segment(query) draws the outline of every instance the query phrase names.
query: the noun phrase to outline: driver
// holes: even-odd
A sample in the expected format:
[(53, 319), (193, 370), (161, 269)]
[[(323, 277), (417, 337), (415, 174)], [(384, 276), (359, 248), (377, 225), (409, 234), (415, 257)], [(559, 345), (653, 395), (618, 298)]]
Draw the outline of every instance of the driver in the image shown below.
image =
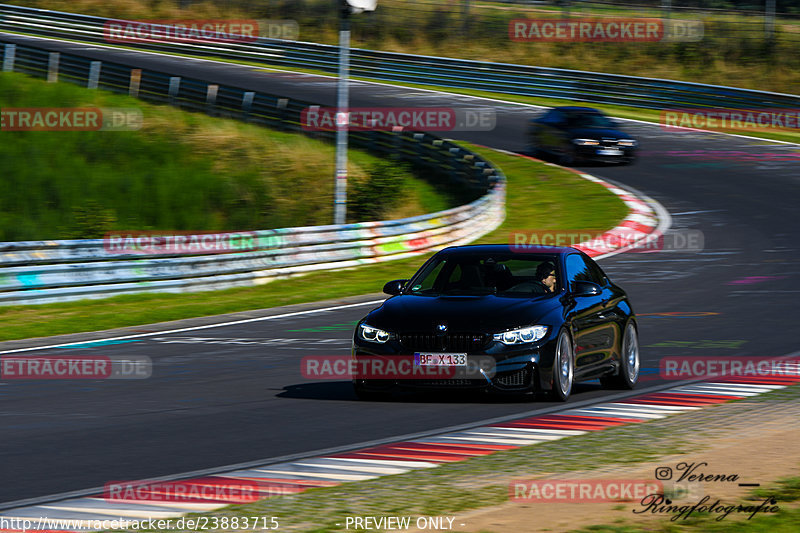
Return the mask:
[(534, 283), (541, 286), (545, 292), (551, 293), (556, 291), (555, 290), (557, 280), (555, 271), (555, 267), (553, 263), (545, 261), (538, 266), (536, 272), (536, 279)]

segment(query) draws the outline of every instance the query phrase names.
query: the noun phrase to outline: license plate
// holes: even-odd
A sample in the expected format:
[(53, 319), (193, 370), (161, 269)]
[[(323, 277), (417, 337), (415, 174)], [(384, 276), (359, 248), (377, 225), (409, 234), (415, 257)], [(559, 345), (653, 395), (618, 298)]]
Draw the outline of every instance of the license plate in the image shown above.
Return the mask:
[(623, 153), (621, 150), (617, 149), (598, 149), (597, 151), (598, 155), (622, 155)]
[(417, 352), (414, 355), (415, 366), (467, 366), (467, 353), (423, 353)]

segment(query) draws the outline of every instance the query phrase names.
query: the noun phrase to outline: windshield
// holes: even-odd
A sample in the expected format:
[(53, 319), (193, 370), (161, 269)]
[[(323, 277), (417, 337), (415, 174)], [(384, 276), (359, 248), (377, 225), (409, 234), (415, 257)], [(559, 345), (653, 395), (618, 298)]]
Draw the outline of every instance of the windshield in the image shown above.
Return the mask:
[(561, 277), (558, 268), (557, 256), (551, 255), (517, 254), (504, 255), (445, 255), (438, 259), (436, 257), (419, 271), (408, 285), (407, 294), (431, 296), (454, 295), (470, 295), (474, 296), (492, 294), (510, 297), (526, 297), (545, 296), (559, 291)]
[(569, 115), (568, 120), (569, 126), (575, 128), (616, 128), (615, 123), (609, 118), (604, 115), (597, 113), (582, 113)]

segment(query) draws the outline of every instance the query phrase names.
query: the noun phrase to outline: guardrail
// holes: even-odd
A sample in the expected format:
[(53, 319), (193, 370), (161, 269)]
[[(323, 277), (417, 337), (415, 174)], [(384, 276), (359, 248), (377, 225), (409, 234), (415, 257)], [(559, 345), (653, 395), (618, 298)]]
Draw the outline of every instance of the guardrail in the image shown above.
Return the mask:
[[(505, 178), (501, 171), (475, 153), (430, 134), (414, 132), (350, 132), (350, 144), (400, 160), (474, 190), (477, 198), (473, 203), (436, 213), (394, 221), (267, 230), (252, 233), (258, 244), (251, 251), (220, 254), (143, 255), (135, 253), (122, 254), (108, 250), (106, 240), (85, 240), (0, 243), (0, 305), (27, 303), (47, 303), (139, 292), (180, 292), (262, 284), (277, 277), (320, 269), (343, 268), (367, 263), (407, 257), (449, 245), (464, 244), (496, 228), (504, 220)], [(310, 103), (274, 95), (260, 93), (108, 62), (91, 61), (80, 56), (7, 43), (0, 35), (0, 63), (5, 71), (15, 71), (53, 80), (57, 78), (91, 87), (132, 94), (142, 99), (292, 131), (301, 131), (300, 114)], [(315, 132), (317, 137), (332, 137), (334, 132)]]
[[(690, 107), (761, 108), (792, 108), (800, 105), (800, 96), (686, 82), (580, 71), (414, 55), (358, 49), (351, 49), (351, 75), (371, 79), (432, 85), (451, 88), (481, 90), (507, 94), (599, 102), (654, 109)], [(132, 47), (256, 62), (262, 64), (336, 72), (338, 63), (338, 48), (330, 45), (263, 38), (251, 43), (224, 43), (190, 44), (173, 42), (131, 43)], [(0, 4), (0, 30), (71, 39), (99, 43), (105, 42), (103, 31), (104, 24), (112, 19)]]

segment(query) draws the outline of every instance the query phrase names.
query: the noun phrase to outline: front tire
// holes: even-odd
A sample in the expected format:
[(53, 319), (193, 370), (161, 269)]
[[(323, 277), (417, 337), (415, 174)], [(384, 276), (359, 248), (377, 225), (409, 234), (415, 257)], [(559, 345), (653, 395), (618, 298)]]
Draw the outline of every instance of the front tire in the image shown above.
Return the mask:
[(577, 148), (573, 146), (569, 146), (559, 155), (558, 164), (562, 166), (570, 167), (577, 164), (579, 162), (580, 158), (577, 151)]
[(553, 364), (553, 376), (551, 394), (552, 400), (563, 402), (567, 401), (572, 391), (574, 380), (574, 351), (571, 337), (566, 330), (562, 330), (559, 335), (556, 346), (556, 351)]
[(630, 390), (634, 388), (638, 380), (640, 369), (640, 356), (637, 330), (633, 322), (628, 322), (623, 337), (620, 356), (620, 368), (617, 375), (607, 376), (603, 376), (600, 381), (603, 386), (614, 389)]

